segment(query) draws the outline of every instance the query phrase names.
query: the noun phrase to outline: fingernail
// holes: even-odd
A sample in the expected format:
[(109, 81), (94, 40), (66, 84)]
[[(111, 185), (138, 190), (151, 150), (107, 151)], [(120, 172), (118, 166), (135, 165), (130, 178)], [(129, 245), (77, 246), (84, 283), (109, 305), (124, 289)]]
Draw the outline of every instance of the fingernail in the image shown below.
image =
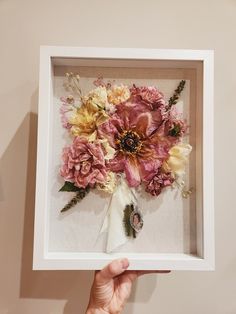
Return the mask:
[(129, 263), (128, 259), (125, 259), (121, 260), (122, 267), (123, 269), (127, 269), (129, 265)]

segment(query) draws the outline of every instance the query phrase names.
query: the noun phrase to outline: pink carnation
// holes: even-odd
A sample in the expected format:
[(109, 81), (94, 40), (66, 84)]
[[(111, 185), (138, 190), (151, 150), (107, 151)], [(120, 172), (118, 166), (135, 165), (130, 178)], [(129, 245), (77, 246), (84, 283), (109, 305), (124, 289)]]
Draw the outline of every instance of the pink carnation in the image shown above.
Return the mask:
[(162, 189), (168, 186), (172, 185), (173, 181), (174, 183), (174, 178), (172, 177), (170, 173), (158, 173), (147, 183), (146, 188), (146, 192), (147, 192), (154, 196), (158, 196), (161, 193)]
[(61, 168), (60, 171), (61, 176), (67, 181), (73, 182), (76, 186), (84, 188), (88, 186), (94, 187), (97, 182), (101, 184), (105, 183), (107, 174), (104, 157), (104, 153), (102, 147), (100, 143), (92, 143), (88, 142), (85, 138), (76, 137), (73, 142), (71, 146), (64, 148), (62, 158), (64, 163)]
[(130, 90), (132, 96), (136, 101), (140, 102), (140, 101), (145, 103), (149, 106), (151, 110), (155, 110), (155, 109), (165, 105), (165, 101), (163, 95), (157, 88), (152, 86), (148, 87), (136, 87), (134, 84), (133, 86)]

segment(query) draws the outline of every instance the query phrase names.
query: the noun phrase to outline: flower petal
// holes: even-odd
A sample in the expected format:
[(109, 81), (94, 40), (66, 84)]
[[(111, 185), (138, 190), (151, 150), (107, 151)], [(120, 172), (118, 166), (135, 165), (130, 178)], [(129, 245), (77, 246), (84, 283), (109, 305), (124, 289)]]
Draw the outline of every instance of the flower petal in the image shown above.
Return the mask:
[(157, 173), (159, 168), (161, 167), (162, 163), (162, 161), (156, 158), (154, 159), (139, 159), (140, 168), (140, 172), (141, 178), (143, 181), (148, 181)]
[(169, 153), (170, 155), (169, 159), (167, 161), (167, 165), (172, 172), (179, 176), (183, 175), (185, 171), (185, 167), (188, 160), (188, 156), (190, 153), (192, 149), (191, 145), (182, 143), (181, 143), (177, 145), (176, 145), (170, 149)]
[(125, 157), (122, 153), (118, 153), (111, 161), (110, 159), (108, 166), (111, 171), (118, 172), (123, 172), (125, 167)]
[(137, 160), (136, 157), (130, 156), (126, 159), (125, 165), (125, 169), (124, 170), (128, 184), (131, 187), (136, 187), (140, 184), (141, 180), (139, 170), (139, 165)]
[[(139, 114), (135, 123), (133, 123), (132, 127), (141, 137), (146, 138), (156, 131), (159, 125), (160, 115), (160, 114), (156, 112), (152, 114), (149, 112), (144, 112), (140, 114)], [(157, 118), (156, 116), (157, 114)]]
[(115, 139), (119, 133), (120, 132), (122, 131), (123, 127), (123, 122), (117, 114), (113, 114), (111, 118), (110, 119), (99, 126), (98, 127), (98, 134), (100, 139), (107, 139), (110, 145), (114, 148), (116, 147)]

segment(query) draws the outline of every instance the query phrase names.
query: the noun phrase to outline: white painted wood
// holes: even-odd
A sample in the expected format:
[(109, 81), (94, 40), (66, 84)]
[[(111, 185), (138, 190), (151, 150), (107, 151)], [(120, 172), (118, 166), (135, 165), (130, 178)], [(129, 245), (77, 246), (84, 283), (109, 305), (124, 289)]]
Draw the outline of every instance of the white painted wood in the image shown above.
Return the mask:
[(130, 269), (160, 269), (183, 270), (214, 270), (214, 197), (213, 184), (214, 180), (213, 157), (213, 52), (202, 50), (176, 50), (103, 48), (73, 47), (46, 47), (41, 47), (40, 58), (39, 114), (38, 127), (37, 177), (36, 192), (35, 225), (33, 269), (99, 269), (113, 259), (124, 255), (120, 254), (59, 252), (49, 252), (48, 245), (48, 212), (49, 192), (48, 179), (51, 174), (49, 166), (51, 162), (50, 147), (52, 141), (51, 122), (51, 106), (53, 95), (53, 65), (71, 65), (79, 63), (90, 64), (99, 60), (100, 65), (104, 59), (104, 66), (110, 64), (118, 67), (125, 64), (146, 67), (169, 63), (174, 67), (190, 67), (193, 62), (198, 61), (203, 62), (203, 109), (202, 126), (203, 130), (202, 159), (203, 175), (202, 184), (203, 194), (202, 209), (199, 203), (197, 226), (199, 236), (197, 256), (186, 254), (124, 254), (130, 259)]
[(215, 265), (214, 230), (214, 148), (213, 144), (214, 134), (213, 135), (214, 127), (214, 106), (213, 99), (214, 81), (213, 77), (214, 69), (214, 57), (212, 51), (208, 51), (205, 56), (204, 61), (203, 100), (203, 236), (204, 234), (203, 240), (204, 258), (213, 269)]

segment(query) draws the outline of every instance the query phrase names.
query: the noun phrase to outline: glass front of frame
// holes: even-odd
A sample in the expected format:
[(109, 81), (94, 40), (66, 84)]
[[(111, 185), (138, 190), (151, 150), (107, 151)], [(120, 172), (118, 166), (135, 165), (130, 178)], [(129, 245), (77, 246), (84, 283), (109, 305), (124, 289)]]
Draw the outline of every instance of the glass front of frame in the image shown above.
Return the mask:
[(72, 140), (67, 131), (62, 127), (60, 110), (61, 104), (60, 97), (69, 95), (64, 89), (65, 73), (78, 73), (80, 77), (80, 85), (83, 95), (87, 94), (90, 90), (95, 88), (93, 82), (101, 75), (105, 81), (114, 81), (119, 84), (142, 86), (156, 86), (164, 95), (166, 102), (170, 98), (181, 80), (186, 80), (185, 87), (176, 106), (186, 120), (189, 127), (184, 141), (193, 147), (186, 167), (185, 186), (193, 191), (187, 198), (183, 197), (180, 189), (168, 187), (157, 197), (150, 196), (143, 190), (138, 195), (138, 205), (142, 214), (143, 224), (142, 230), (138, 233), (136, 238), (128, 238), (127, 242), (115, 249), (113, 253), (136, 253), (143, 254), (152, 253), (159, 254), (179, 253), (192, 254), (196, 256), (201, 256), (202, 229), (202, 117), (202, 70), (203, 65), (201, 61), (172, 61), (114, 60), (87, 60), (59, 58), (52, 58), (53, 76), (53, 99), (50, 104), (51, 142), (49, 164), (50, 173), (48, 185), (50, 190), (47, 202), (48, 228), (48, 253), (64, 252), (71, 253), (101, 253), (106, 252), (107, 242), (107, 233), (101, 231), (107, 212), (111, 196), (93, 189), (84, 199), (69, 210), (63, 213), (59, 212), (73, 196), (73, 192), (58, 192), (65, 182), (60, 175), (60, 168), (62, 164), (62, 153), (63, 147), (71, 145)]

